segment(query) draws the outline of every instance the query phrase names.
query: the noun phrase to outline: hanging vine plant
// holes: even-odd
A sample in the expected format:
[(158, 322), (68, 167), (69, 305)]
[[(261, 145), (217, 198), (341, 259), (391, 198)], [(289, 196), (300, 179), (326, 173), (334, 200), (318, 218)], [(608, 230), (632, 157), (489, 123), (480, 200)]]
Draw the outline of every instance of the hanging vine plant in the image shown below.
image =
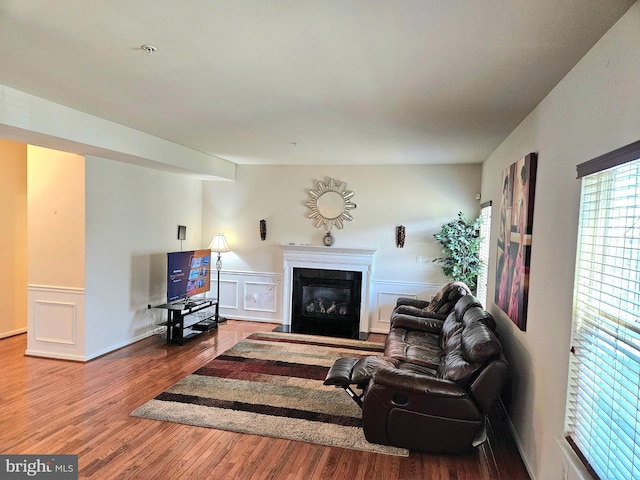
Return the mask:
[(433, 235), (442, 246), (443, 257), (436, 258), (432, 261), (442, 264), (442, 272), (452, 281), (462, 281), (474, 292), (477, 284), (477, 278), (480, 266), (479, 254), (480, 240), (479, 234), (481, 218), (473, 220), (466, 217), (463, 213), (459, 211), (458, 218), (442, 226), (441, 231)]

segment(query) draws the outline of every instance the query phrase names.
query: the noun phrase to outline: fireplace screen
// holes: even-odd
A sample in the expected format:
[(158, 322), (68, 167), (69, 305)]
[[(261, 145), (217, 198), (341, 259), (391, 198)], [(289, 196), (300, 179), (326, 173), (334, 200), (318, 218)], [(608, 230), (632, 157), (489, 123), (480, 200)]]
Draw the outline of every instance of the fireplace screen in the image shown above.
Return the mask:
[(359, 333), (362, 273), (358, 272), (332, 270), (293, 268), (292, 331), (300, 333), (309, 333), (352, 338), (359, 338)]
[(347, 315), (351, 307), (351, 290), (348, 288), (340, 288), (322, 287), (307, 285), (303, 285), (303, 299), (302, 304), (306, 312), (310, 314), (327, 315)]

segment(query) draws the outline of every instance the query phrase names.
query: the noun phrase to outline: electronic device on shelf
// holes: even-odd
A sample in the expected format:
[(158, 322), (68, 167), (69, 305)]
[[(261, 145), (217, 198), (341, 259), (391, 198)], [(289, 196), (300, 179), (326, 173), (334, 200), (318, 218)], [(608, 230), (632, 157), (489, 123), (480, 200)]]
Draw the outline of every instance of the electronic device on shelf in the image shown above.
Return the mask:
[(218, 308), (217, 299), (208, 298), (204, 296), (210, 289), (211, 251), (202, 249), (167, 253), (167, 303), (153, 307), (168, 310), (166, 321), (160, 324), (167, 326), (167, 343), (176, 343), (183, 346), (184, 341), (218, 327)]
[(198, 305), (199, 300), (191, 299), (191, 297), (208, 292), (210, 289), (211, 250), (189, 250), (191, 251), (172, 252), (167, 254), (167, 303), (177, 305), (182, 302), (185, 308), (191, 308)]
[(170, 302), (168, 303), (174, 308), (179, 308), (185, 310), (196, 308), (205, 303), (209, 299), (203, 298), (198, 298), (196, 299), (189, 297), (189, 299), (180, 299), (176, 301)]
[(217, 306), (217, 300), (204, 298), (200, 298), (196, 300), (173, 302), (155, 306), (154, 308), (163, 309), (167, 310), (167, 320), (159, 325), (167, 325), (166, 335), (167, 343), (176, 343), (182, 346), (185, 341), (217, 327), (218, 323), (216, 310)]

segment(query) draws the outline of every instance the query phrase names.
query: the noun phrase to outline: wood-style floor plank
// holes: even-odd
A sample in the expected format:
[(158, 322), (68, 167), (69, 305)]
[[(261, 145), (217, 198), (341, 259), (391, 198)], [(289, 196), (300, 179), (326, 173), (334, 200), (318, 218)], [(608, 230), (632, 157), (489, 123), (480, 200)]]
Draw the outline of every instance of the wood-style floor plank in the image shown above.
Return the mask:
[[(131, 417), (130, 412), (254, 332), (271, 330), (277, 325), (229, 320), (213, 331), (182, 347), (165, 345), (160, 337), (151, 337), (87, 363), (82, 363), (25, 356), (26, 334), (0, 340), (0, 360), (2, 375), (0, 386), (0, 453), (9, 454), (79, 454), (80, 479), (172, 479), (184, 478), (207, 479), (280, 480), (348, 478), (352, 480), (424, 478), (446, 480), (529, 480), (528, 475), (499, 414), (491, 429), (490, 443), (466, 455), (452, 456), (429, 455), (413, 452), (406, 458), (357, 451)], [(369, 340), (383, 342), (385, 335), (371, 334)]]

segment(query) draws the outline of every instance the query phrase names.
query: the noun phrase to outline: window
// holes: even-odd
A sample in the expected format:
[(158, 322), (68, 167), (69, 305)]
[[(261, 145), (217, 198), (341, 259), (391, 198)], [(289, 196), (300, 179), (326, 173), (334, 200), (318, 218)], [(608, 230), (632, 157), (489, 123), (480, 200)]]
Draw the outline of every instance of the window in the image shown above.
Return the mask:
[(480, 240), (479, 253), (480, 265), (477, 283), (477, 297), (483, 306), (487, 307), (486, 302), (487, 294), (488, 272), (489, 250), (491, 222), (491, 212), (492, 202), (490, 201), (481, 205), (481, 210), (480, 215), (481, 219), (480, 230)]
[(579, 451), (593, 471), (602, 479), (640, 479), (640, 143), (636, 143), (578, 166), (578, 173), (582, 180), (574, 294), (573, 332), (566, 421), (567, 438)]

